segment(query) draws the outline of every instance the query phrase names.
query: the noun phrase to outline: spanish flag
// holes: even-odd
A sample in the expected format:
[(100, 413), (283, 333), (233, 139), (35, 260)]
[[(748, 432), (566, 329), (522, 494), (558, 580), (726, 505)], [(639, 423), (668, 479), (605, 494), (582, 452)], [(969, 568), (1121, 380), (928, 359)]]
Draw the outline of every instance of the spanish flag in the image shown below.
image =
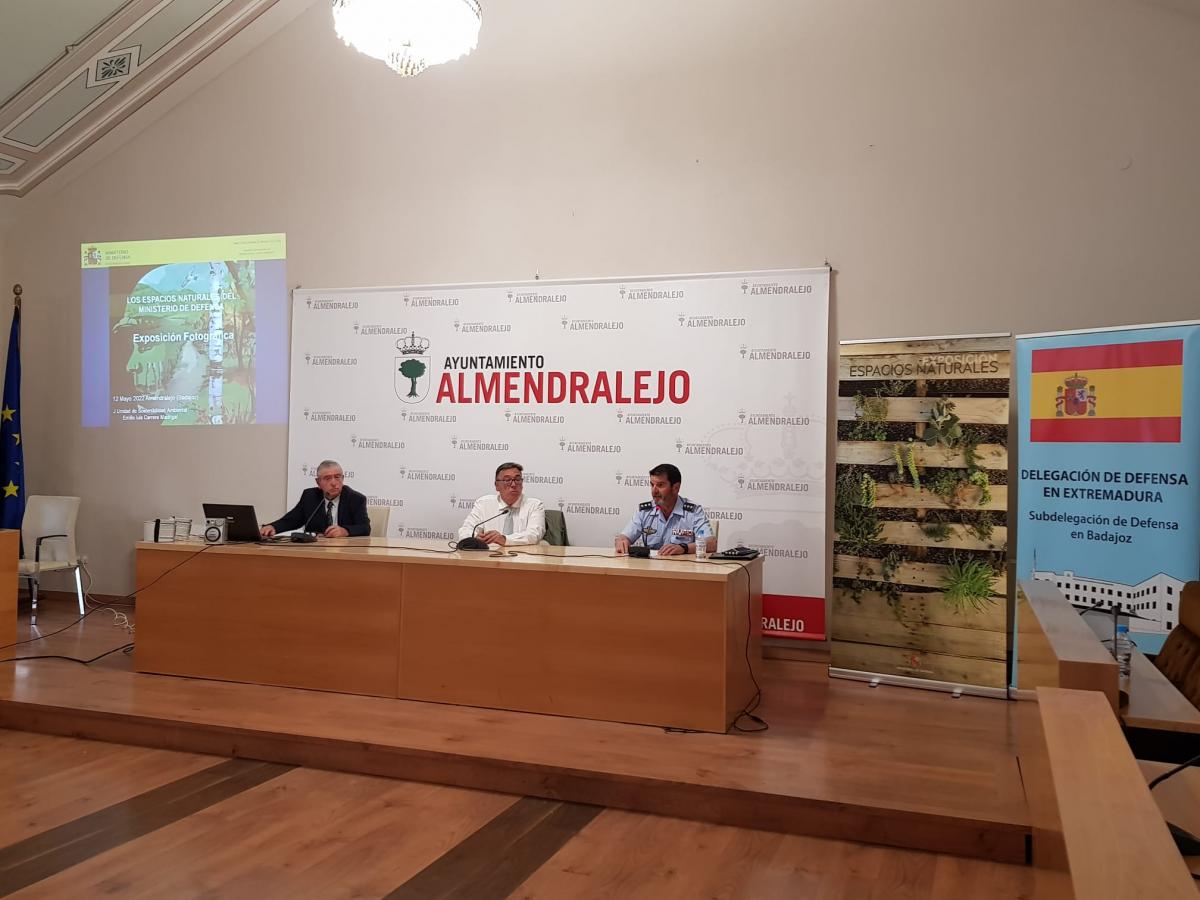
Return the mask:
[(1181, 438), (1183, 350), (1182, 339), (1033, 350), (1030, 409), (1030, 440), (1036, 442), (1179, 442)]

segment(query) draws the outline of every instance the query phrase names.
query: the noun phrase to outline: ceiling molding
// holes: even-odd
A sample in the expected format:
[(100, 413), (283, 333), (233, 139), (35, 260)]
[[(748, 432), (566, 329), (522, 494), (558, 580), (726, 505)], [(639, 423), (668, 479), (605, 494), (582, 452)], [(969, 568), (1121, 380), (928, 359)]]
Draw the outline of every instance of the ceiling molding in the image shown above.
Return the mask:
[(276, 4), (279, 0), (132, 0), (0, 106), (0, 194), (22, 196), (86, 149)]

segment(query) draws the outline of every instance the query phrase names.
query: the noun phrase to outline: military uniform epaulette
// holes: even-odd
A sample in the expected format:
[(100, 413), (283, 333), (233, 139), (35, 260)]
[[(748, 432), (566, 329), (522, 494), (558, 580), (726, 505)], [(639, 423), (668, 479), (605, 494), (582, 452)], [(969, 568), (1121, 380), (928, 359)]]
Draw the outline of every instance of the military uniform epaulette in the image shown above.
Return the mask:
[(654, 504), (653, 501), (647, 501), (640, 503), (638, 507), (640, 511), (648, 511), (654, 508)]
[(683, 501), (682, 507), (685, 512), (694, 512), (697, 508), (697, 504), (690, 501)]

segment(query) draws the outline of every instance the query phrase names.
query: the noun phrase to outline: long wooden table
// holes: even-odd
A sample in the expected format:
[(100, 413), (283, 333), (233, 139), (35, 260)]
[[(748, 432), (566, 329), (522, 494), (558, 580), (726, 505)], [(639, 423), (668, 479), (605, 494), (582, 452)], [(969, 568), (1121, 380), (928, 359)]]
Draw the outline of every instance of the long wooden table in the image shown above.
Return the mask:
[(615, 557), (611, 549), (538, 547), (514, 548), (515, 555), (447, 551), (441, 542), (354, 538), (291, 545), (137, 544), (137, 638), (134, 663), (138, 671), (449, 703), (722, 732), (753, 697), (761, 658), (762, 558), (748, 563)]

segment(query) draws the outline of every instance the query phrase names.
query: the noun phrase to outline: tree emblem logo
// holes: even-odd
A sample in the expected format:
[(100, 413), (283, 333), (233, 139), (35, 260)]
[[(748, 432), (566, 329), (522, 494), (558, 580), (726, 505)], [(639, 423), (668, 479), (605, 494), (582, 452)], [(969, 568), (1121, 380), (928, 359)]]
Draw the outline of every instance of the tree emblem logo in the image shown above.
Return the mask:
[(301, 471), (303, 475), (307, 476), (309, 472), (309, 468), (308, 464), (301, 464)]
[(311, 309), (312, 307), (312, 302), (313, 302), (311, 298), (305, 300), (307, 308)]
[(565, 506), (565, 500), (560, 497), (557, 502), (557, 504), (560, 510), (563, 510)]
[(451, 494), (449, 499), (451, 508), (455, 507), (457, 503), (457, 497), (455, 494)]
[(565, 437), (560, 437), (559, 442), (560, 450), (564, 450), (567, 442)]
[(619, 486), (624, 478), (622, 474), (619, 470), (616, 474), (616, 482)]
[(616, 413), (616, 416), (619, 422), (623, 420), (624, 415), (622, 410), (618, 409)]
[(353, 434), (352, 434), (350, 438), (350, 442), (353, 446), (357, 447), (357, 436)]
[(744, 295), (748, 291), (750, 284), (747, 279), (743, 279), (740, 286)]
[(742, 358), (745, 359), (748, 351), (747, 345), (741, 344), (739, 350)]
[(454, 321), (454, 327), (457, 332), (460, 329), (461, 325), (460, 321), (457, 317)]
[(568, 327), (569, 321), (568, 317), (564, 314), (561, 318), (562, 329), (566, 329)]
[(738, 476), (737, 481), (739, 488), (740, 489), (744, 488), (746, 480), (744, 476)]
[(353, 325), (353, 329), (356, 334), (358, 334), (360, 330), (360, 323), (354, 321)]
[(457, 448), (458, 440), (457, 436), (453, 436), (450, 438), (450, 442), (453, 448)]
[(686, 314), (681, 312), (678, 316), (678, 320), (680, 327), (684, 326), (686, 319)]
[(512, 411), (506, 408), (505, 413), (505, 417), (506, 421), (511, 421)]
[(677, 452), (681, 452), (683, 447), (684, 443), (682, 438), (677, 438), (675, 442), (676, 448), (677, 448)]
[(739, 409), (738, 416), (739, 422), (743, 424), (745, 423), (747, 416), (746, 410), (744, 409)]
[(430, 343), (429, 339), (418, 336), (415, 332), (402, 339), (396, 341), (396, 346), (402, 355), (395, 358), (394, 386), (397, 397), (405, 403), (418, 403), (424, 400), (428, 394), (431, 380), (430, 373), (430, 357), (427, 353)]
[(305, 353), (305, 358), (306, 364), (311, 364), (312, 354), (308, 352)]
[(400, 411), (400, 415), (402, 419), (402, 420), (406, 421), (407, 417), (407, 411), (403, 409)]
[(627, 291), (626, 286), (622, 284), (619, 288), (619, 294), (622, 300), (625, 298)]
[(310, 415), (310, 409), (306, 406), (303, 411), (303, 415), (306, 420), (308, 420)]

